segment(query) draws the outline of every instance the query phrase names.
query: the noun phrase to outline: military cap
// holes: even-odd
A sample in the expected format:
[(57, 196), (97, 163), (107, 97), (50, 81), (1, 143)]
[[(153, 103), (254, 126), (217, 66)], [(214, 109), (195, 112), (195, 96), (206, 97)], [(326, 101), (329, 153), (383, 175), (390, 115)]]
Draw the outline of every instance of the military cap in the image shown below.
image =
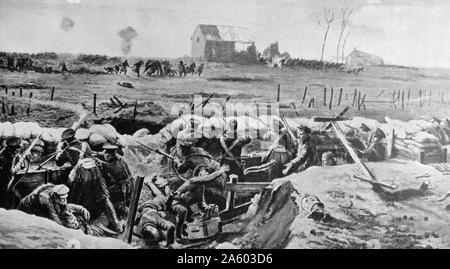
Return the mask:
[(365, 132), (369, 132), (371, 130), (370, 127), (369, 128), (366, 124), (362, 123), (361, 124), (361, 130)]
[(301, 125), (297, 127), (297, 130), (300, 130), (308, 134), (311, 134), (311, 130), (308, 126), (304, 125)]
[(75, 136), (75, 131), (73, 129), (69, 128), (70, 129), (67, 129), (63, 131), (61, 136), (61, 140), (66, 140), (72, 138), (76, 137)]
[(21, 142), (21, 138), (15, 136), (11, 136), (6, 139), (6, 146), (11, 147), (20, 147)]
[(68, 195), (69, 191), (69, 189), (66, 185), (62, 184), (58, 185), (57, 185), (52, 188), (52, 192), (61, 197), (67, 195)]
[(102, 148), (107, 151), (115, 151), (119, 148), (118, 147), (117, 145), (108, 144), (104, 144)]
[(196, 132), (192, 132), (192, 131), (188, 129), (178, 133), (177, 138), (178, 143), (181, 145), (192, 145), (196, 143), (199, 134)]

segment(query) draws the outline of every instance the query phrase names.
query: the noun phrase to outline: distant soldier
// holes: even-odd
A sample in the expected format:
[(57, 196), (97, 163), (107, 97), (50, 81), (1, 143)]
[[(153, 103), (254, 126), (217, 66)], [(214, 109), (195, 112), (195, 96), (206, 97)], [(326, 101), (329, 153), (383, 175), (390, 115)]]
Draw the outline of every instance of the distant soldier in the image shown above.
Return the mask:
[(57, 147), (57, 153), (55, 159), (57, 165), (61, 166), (66, 163), (70, 163), (72, 167), (71, 171), (69, 175), (68, 183), (72, 185), (72, 191), (69, 197), (70, 202), (84, 206), (94, 218), (99, 216), (104, 213), (115, 230), (121, 233), (122, 229), (119, 223), (116, 212), (110, 200), (110, 196), (104, 179), (98, 166), (92, 157), (92, 152), (87, 143), (79, 141), (75, 139), (75, 131), (72, 129), (67, 129), (62, 133), (61, 140)]
[(126, 59), (121, 65), (120, 73), (124, 73), (126, 76), (127, 70), (127, 69), (129, 66), (128, 62)]
[(22, 199), (19, 205), (18, 209), (27, 213), (50, 219), (51, 220), (67, 228), (74, 229), (82, 229), (82, 224), (87, 224), (90, 219), (89, 211), (83, 207), (75, 204), (67, 203), (69, 188), (63, 184), (59, 185), (49, 184), (44, 184), (38, 187), (31, 193)]
[(180, 61), (178, 65), (178, 72), (180, 77), (184, 76), (186, 71), (185, 66), (183, 62), (184, 61)]
[(285, 165), (285, 169), (283, 170), (283, 174), (286, 175), (292, 171), (301, 172), (307, 169), (314, 164), (316, 156), (315, 147), (311, 139), (311, 129), (304, 125), (300, 125), (297, 130), (297, 137), (299, 138), (298, 149), (297, 147), (296, 157), (287, 164)]
[(114, 68), (115, 73), (118, 74), (120, 71), (120, 65), (115, 65)]
[(126, 206), (129, 205), (134, 182), (128, 165), (122, 157), (117, 152), (119, 146), (107, 144), (103, 146), (104, 151), (103, 156), (104, 161), (100, 161), (100, 169), (106, 181), (111, 198), (111, 200), (118, 214), (124, 217), (127, 213)]
[(138, 77), (140, 77), (140, 70), (141, 66), (145, 63), (143, 62), (145, 61), (141, 60), (137, 62), (133, 65), (133, 71), (136, 72)]
[(11, 206), (10, 201), (11, 197), (7, 189), (9, 183), (12, 179), (16, 171), (13, 171), (13, 167), (18, 160), (20, 156), (19, 156), (21, 140), (20, 138), (13, 136), (6, 139), (6, 147), (0, 151), (0, 208), (8, 208)]
[(201, 64), (197, 67), (196, 73), (198, 74), (198, 76), (202, 76), (201, 75), (203, 71), (204, 65), (203, 63)]
[(65, 72), (68, 72), (68, 70), (65, 62), (63, 62), (65, 61), (61, 62), (60, 67), (61, 65), (61, 71), (64, 76)]

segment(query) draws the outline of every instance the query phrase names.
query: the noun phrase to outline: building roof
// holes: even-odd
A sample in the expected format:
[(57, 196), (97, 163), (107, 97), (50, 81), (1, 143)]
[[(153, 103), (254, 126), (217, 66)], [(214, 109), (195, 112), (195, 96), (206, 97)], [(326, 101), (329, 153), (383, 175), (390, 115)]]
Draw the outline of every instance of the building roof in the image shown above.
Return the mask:
[(354, 49), (348, 56), (348, 57), (352, 56), (368, 58), (373, 58), (382, 59), (381, 57), (376, 55), (364, 52), (361, 51), (356, 49), (355, 47)]
[(235, 42), (250, 43), (254, 43), (253, 38), (249, 30), (249, 29), (243, 27), (239, 27), (219, 25), (209, 25), (201, 24), (196, 27), (199, 27), (202, 33), (208, 41), (228, 41)]

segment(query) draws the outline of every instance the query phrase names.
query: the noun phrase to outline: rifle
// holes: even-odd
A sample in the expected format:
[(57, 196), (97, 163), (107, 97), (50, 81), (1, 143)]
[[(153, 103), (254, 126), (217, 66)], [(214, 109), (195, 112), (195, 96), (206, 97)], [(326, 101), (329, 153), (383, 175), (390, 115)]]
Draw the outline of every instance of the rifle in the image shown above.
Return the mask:
[(161, 150), (150, 147), (140, 142), (135, 139), (135, 142), (140, 145), (154, 152), (164, 156), (172, 160), (174, 160), (176, 159), (172, 156), (166, 153), (161, 151)]
[(42, 134), (42, 131), (21, 155), (19, 158), (19, 159), (12, 169), (13, 176), (11, 180), (9, 182), (6, 189), (11, 190), (13, 186), (17, 184), (20, 178), (16, 180), (14, 180), (15, 176), (20, 169), (22, 165), (25, 160), (31, 153), (32, 148), (34, 148), (34, 147), (40, 138)]
[[(39, 170), (46, 164), (54, 158), (58, 153), (57, 151), (53, 153), (52, 153), (48, 159), (47, 159), (43, 162), (39, 164), (37, 170)], [(74, 141), (70, 143), (62, 150), (62, 152), (69, 148), (72, 144), (73, 142), (74, 144)]]

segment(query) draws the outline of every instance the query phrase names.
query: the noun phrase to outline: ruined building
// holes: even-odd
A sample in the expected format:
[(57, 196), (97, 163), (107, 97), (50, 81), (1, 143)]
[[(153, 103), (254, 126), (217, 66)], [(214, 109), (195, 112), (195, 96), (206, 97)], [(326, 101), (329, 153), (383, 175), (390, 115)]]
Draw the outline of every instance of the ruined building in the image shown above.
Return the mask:
[(348, 67), (355, 68), (359, 68), (368, 66), (373, 65), (383, 65), (384, 63), (383, 59), (381, 57), (371, 54), (360, 51), (355, 48), (354, 49), (346, 58), (345, 62)]
[(250, 32), (247, 28), (218, 25), (208, 25), (200, 24), (195, 29), (191, 38), (192, 46), (191, 56), (203, 60), (210, 62), (234, 62), (244, 64), (249, 64), (256, 63), (257, 59), (256, 47)]

